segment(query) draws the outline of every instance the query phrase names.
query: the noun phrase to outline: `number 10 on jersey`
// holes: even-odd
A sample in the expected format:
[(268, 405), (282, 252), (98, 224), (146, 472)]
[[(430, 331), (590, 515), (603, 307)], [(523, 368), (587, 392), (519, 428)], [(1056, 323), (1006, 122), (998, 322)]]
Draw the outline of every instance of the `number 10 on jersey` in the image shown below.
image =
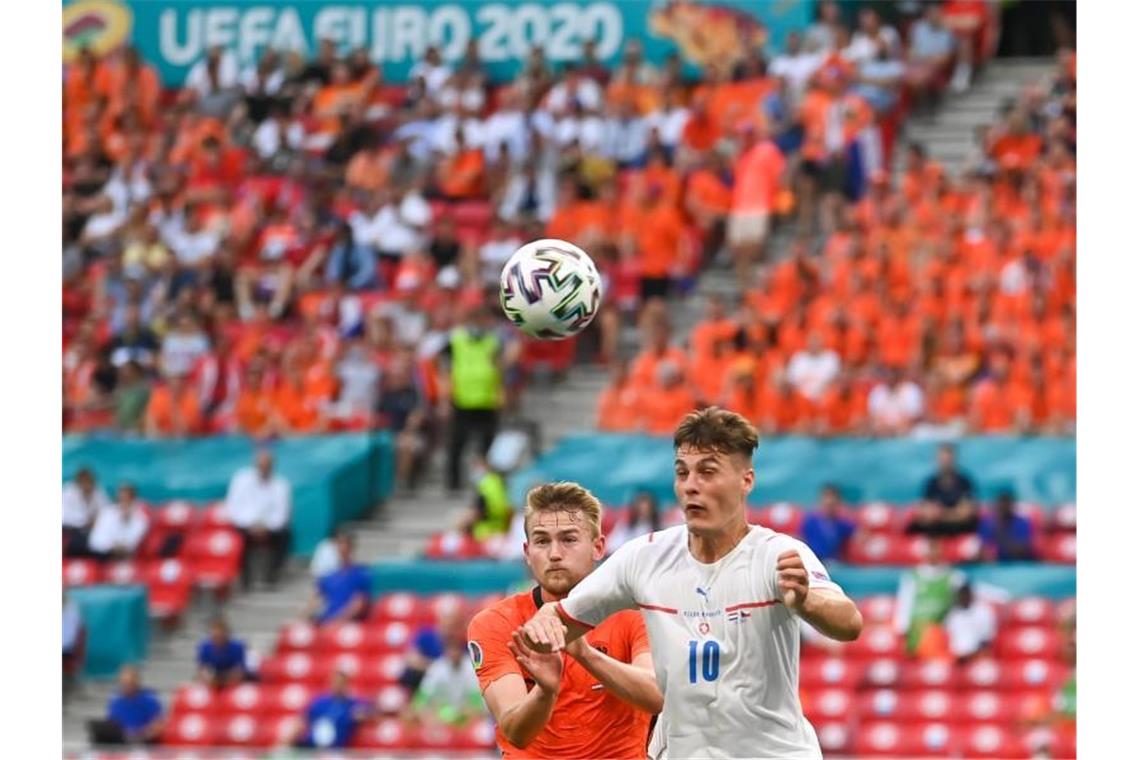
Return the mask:
[[(701, 648), (700, 665), (699, 675), (706, 681), (715, 681), (719, 674), (719, 643), (714, 640), (707, 640)], [(693, 684), (698, 683), (698, 640), (689, 640), (689, 682)]]

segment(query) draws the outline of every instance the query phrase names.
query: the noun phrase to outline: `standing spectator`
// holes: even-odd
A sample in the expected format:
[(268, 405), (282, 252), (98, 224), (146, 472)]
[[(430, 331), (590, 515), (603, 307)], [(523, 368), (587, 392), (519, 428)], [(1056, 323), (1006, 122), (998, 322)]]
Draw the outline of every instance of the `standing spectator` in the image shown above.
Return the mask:
[(149, 521), (143, 505), (138, 501), (135, 486), (124, 482), (119, 489), (117, 503), (100, 510), (90, 534), (90, 550), (93, 555), (104, 560), (132, 558), (141, 544), (149, 528)]
[(994, 612), (989, 604), (980, 600), (975, 595), (972, 587), (967, 581), (958, 588), (954, 605), (947, 614), (943, 624), (947, 636), (950, 653), (961, 663), (967, 661), (985, 650), (996, 636), (997, 622)]
[(126, 665), (120, 670), (119, 679), (120, 691), (110, 699), (106, 719), (89, 721), (88, 727), (91, 743), (97, 745), (122, 745), (157, 744), (164, 724), (163, 708), (154, 690), (142, 688), (139, 670), (134, 665)]
[(371, 579), (368, 568), (353, 561), (354, 541), (352, 534), (343, 533), (337, 536), (337, 546), (339, 566), (336, 570), (317, 579), (314, 594), (309, 603), (306, 617), (319, 625), (337, 622), (361, 620), (367, 613), (371, 595)]
[(62, 520), (65, 556), (80, 557), (87, 555), (89, 534), (98, 514), (112, 506), (110, 501), (102, 489), (98, 487), (93, 471), (85, 467), (77, 471), (73, 481), (64, 485), (63, 492)]
[(431, 664), (443, 655), (446, 647), (453, 642), (463, 646), (465, 642), (466, 622), (458, 609), (446, 609), (439, 612), (434, 625), (421, 627), (414, 635), (408, 651), (405, 656), (404, 670), (398, 681), (414, 695)]
[(920, 107), (929, 106), (948, 77), (953, 63), (957, 43), (952, 32), (944, 24), (941, 7), (936, 2), (925, 5), (924, 16), (912, 26), (910, 32), (910, 42), (907, 53), (907, 85), (914, 94)]
[(751, 267), (753, 262), (762, 260), (777, 194), (783, 186), (786, 163), (782, 153), (769, 136), (765, 120), (748, 119), (740, 125), (739, 132), (743, 140), (741, 152), (736, 164), (731, 215), (727, 226), (727, 240), (735, 261), (738, 281), (742, 283), (752, 282)]
[(897, 633), (906, 637), (906, 650), (910, 655), (940, 654), (945, 651), (946, 646), (940, 625), (954, 603), (956, 592), (966, 580), (964, 574), (943, 562), (939, 541), (929, 541), (922, 563), (901, 575), (896, 600), (894, 625)]
[(414, 492), (423, 469), (428, 443), (428, 430), (430, 421), (423, 393), (413, 373), (413, 358), (409, 352), (403, 350), (393, 358), (384, 375), (377, 410), (383, 423), (396, 437), (396, 483), (409, 492)]
[(611, 554), (624, 544), (637, 537), (658, 531), (663, 527), (656, 497), (650, 491), (640, 491), (634, 498), (621, 519), (610, 532), (607, 537), (606, 546), (607, 554)]
[(856, 523), (844, 513), (842, 500), (838, 487), (829, 483), (823, 487), (821, 491), (818, 510), (806, 516), (800, 530), (802, 539), (821, 561), (837, 560), (842, 557), (848, 544), (856, 532)]
[(999, 494), (995, 503), (995, 513), (981, 518), (979, 535), (982, 540), (987, 559), (1001, 561), (1032, 560), (1037, 558), (1034, 546), (1034, 527), (1028, 518), (1017, 513), (1013, 494), (1007, 490)]
[(787, 370), (787, 379), (799, 393), (814, 403), (818, 403), (840, 372), (840, 360), (837, 353), (825, 347), (822, 336), (817, 330), (809, 334), (806, 348), (794, 354), (789, 362)]
[(266, 582), (274, 586), (279, 579), (290, 546), (291, 486), (288, 480), (274, 471), (274, 457), (270, 451), (261, 448), (256, 454), (254, 466), (241, 469), (232, 477), (227, 493), (224, 510), (229, 521), (237, 528), (243, 539), (242, 564), (242, 586), (248, 590), (251, 585), (254, 548), (266, 549), (269, 555), (269, 565)]
[(461, 460), (470, 435), (478, 436), (478, 455), (485, 457), (498, 430), (500, 412), (504, 399), (503, 367), (507, 349), (494, 328), (494, 315), (489, 306), (483, 305), (476, 308), (464, 325), (453, 329), (448, 345), (440, 352), (441, 366), (440, 375), (447, 380), (441, 412), (450, 419), (447, 453), (447, 487), (453, 492), (460, 490), (460, 472)]
[(505, 476), (508, 473), (489, 458), (480, 458), (473, 468), (473, 479), (476, 490), (472, 505), (460, 521), (456, 529), (469, 534), (480, 542), (492, 537), (506, 534), (509, 530), (513, 511), (508, 492)]
[(872, 432), (878, 435), (902, 435), (908, 433), (914, 424), (922, 418), (925, 406), (925, 400), (923, 392), (917, 384), (907, 379), (901, 369), (891, 367), (886, 370), (886, 377), (872, 389), (868, 397), (868, 413)]
[(239, 683), (248, 677), (246, 647), (244, 642), (231, 636), (228, 625), (222, 616), (211, 620), (209, 636), (199, 644), (197, 656), (198, 680), (207, 686), (219, 689)]
[(446, 643), (443, 655), (430, 665), (413, 699), (412, 714), (417, 721), (461, 727), (477, 716), (485, 715), (480, 684), (468, 658), (465, 640), (451, 640)]
[(349, 690), (349, 675), (340, 669), (332, 675), (330, 692), (314, 698), (306, 710), (303, 723), (299, 726), (291, 744), (300, 748), (344, 748), (349, 746), (358, 724), (374, 716), (374, 706), (367, 700), (353, 696)]
[(938, 471), (928, 478), (923, 490), (922, 501), (914, 518), (907, 528), (908, 533), (924, 534), (933, 537), (958, 535), (977, 532), (979, 519), (975, 498), (975, 487), (971, 478), (957, 468), (955, 447), (945, 443), (938, 449)]

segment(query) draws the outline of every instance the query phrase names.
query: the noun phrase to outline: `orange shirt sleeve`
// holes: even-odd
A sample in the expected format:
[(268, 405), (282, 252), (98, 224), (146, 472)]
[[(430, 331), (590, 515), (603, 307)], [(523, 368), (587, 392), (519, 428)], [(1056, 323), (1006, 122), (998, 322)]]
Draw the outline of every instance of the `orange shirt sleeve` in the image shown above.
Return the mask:
[(507, 646), (513, 631), (517, 626), (498, 610), (488, 609), (481, 612), (470, 622), (467, 633), (469, 654), (482, 690), (486, 690), (490, 685), (504, 676), (515, 674), (522, 677), (522, 671)]
[(631, 610), (619, 612), (622, 634), (628, 645), (630, 662), (642, 653), (650, 651), (650, 642), (643, 618), (639, 612)]

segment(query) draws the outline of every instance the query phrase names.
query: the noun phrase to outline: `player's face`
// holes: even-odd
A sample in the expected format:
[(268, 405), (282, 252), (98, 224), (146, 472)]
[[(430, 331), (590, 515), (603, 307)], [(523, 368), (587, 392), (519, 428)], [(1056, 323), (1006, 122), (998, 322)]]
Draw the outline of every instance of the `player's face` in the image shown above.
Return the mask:
[(536, 513), (531, 519), (528, 532), (528, 542), (523, 546), (527, 561), (538, 583), (549, 593), (556, 596), (564, 596), (593, 569), (595, 563), (604, 557), (604, 537), (592, 537), (591, 525), (580, 512), (551, 511)]
[(745, 501), (754, 484), (754, 472), (749, 461), (742, 456), (681, 447), (676, 451), (674, 489), (678, 505), (682, 508), (688, 528), (694, 532), (716, 533), (727, 529), (736, 523), (745, 521)]

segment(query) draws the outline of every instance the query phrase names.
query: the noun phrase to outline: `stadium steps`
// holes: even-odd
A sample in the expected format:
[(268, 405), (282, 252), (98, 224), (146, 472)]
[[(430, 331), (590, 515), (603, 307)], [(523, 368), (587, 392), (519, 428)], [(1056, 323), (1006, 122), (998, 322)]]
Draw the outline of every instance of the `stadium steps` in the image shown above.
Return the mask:
[(905, 155), (905, 142), (917, 142), (926, 146), (930, 158), (940, 163), (953, 176), (959, 175), (965, 168), (975, 143), (975, 130), (979, 126), (993, 122), (1003, 103), (1018, 96), (1026, 87), (1041, 81), (1054, 67), (1052, 59), (1029, 58), (1000, 59), (989, 63), (969, 90), (961, 95), (948, 94), (940, 109), (932, 117), (911, 119), (905, 126), (901, 142), (895, 152), (895, 173), (901, 172)]

